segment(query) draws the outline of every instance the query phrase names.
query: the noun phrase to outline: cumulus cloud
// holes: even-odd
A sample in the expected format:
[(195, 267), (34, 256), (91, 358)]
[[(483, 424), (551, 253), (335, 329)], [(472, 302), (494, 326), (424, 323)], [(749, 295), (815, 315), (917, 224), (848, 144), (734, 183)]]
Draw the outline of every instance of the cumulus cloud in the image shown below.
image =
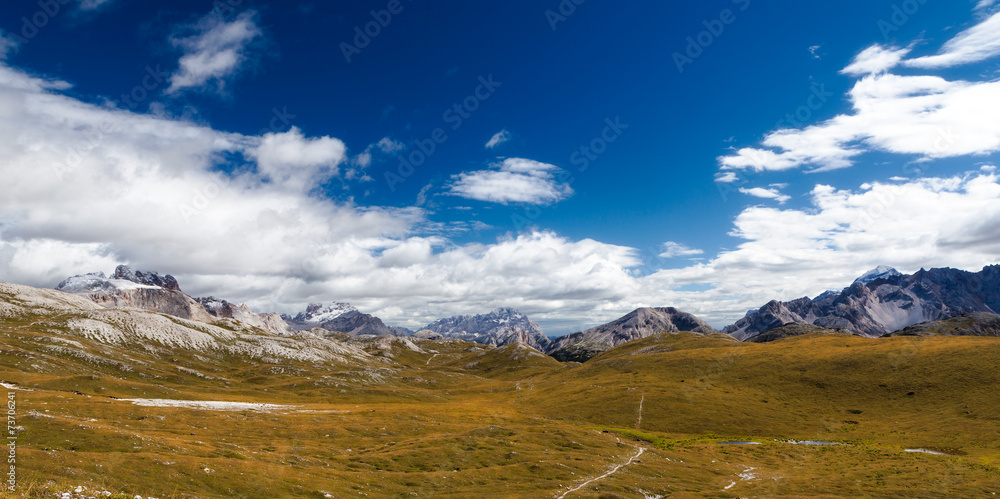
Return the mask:
[(771, 199), (776, 200), (779, 204), (783, 204), (792, 198), (791, 197), (782, 193), (778, 188), (766, 188), (757, 187), (753, 188), (738, 188), (739, 192), (754, 197), (765, 199)]
[[(344, 159), (344, 144), (334, 137), (308, 137), (300, 130), (256, 136), (228, 133), (185, 121), (96, 106), (61, 93), (69, 84), (43, 80), (0, 63), (0, 256), (0, 280), (51, 287), (70, 274), (112, 269), (118, 262), (174, 274), (189, 294), (221, 296), (261, 311), (295, 312), (311, 301), (345, 300), (394, 324), (417, 328), (439, 317), (484, 311), (503, 304), (523, 309), (551, 333), (569, 332), (611, 320), (639, 306), (675, 306), (703, 316), (719, 328), (772, 299), (790, 299), (845, 286), (866, 270), (885, 263), (906, 271), (947, 265), (975, 271), (1000, 256), (1000, 178), (987, 168), (953, 177), (875, 182), (857, 190), (818, 185), (809, 194), (809, 206), (801, 209), (761, 206), (746, 207), (734, 220), (731, 232), (739, 245), (694, 265), (640, 274), (643, 259), (636, 249), (589, 239), (575, 240), (547, 231), (505, 235), (492, 242), (459, 244), (447, 238), (479, 226), (435, 223), (424, 209), (359, 206), (310, 195), (309, 184), (333, 174)], [(558, 167), (513, 157), (485, 172), (533, 178), (556, 186), (518, 199), (560, 199), (572, 192), (557, 183)], [(679, 243), (664, 243), (660, 255), (693, 256), (697, 250)], [(234, 155), (252, 158), (257, 166), (228, 168)], [(481, 197), (511, 202), (512, 197), (486, 188)], [(452, 186), (480, 171), (452, 178)], [(702, 291), (682, 291), (694, 284)]]
[(759, 147), (745, 147), (730, 155), (719, 157), (721, 170), (747, 169), (761, 171), (812, 167), (814, 172), (851, 167), (860, 155), (870, 151), (877, 151), (916, 156), (920, 160), (989, 154), (1000, 150), (1000, 122), (991, 118), (1000, 112), (1000, 81), (985, 78), (980, 81), (949, 80), (937, 75), (896, 75), (886, 71), (900, 64), (921, 68), (937, 68), (984, 60), (1000, 54), (1000, 12), (982, 23), (959, 34), (945, 44), (939, 55), (903, 60), (910, 50), (873, 45), (860, 54), (842, 72), (861, 77), (847, 95), (854, 111), (801, 129), (780, 129), (767, 134)]
[(855, 76), (859, 76), (885, 72), (899, 65), (905, 56), (909, 54), (912, 48), (905, 48), (887, 47), (876, 44), (859, 53), (847, 67), (842, 70), (840, 73)]
[(507, 158), (502, 163), (494, 164), (493, 169), (468, 172), (453, 176), (449, 189), (449, 194), (465, 198), (502, 204), (519, 203), (538, 205), (552, 204), (567, 198), (574, 193), (568, 183), (558, 181), (557, 175), (562, 175), (564, 171), (553, 165), (522, 158)]
[(691, 248), (683, 244), (671, 241), (668, 241), (662, 245), (663, 251), (658, 256), (662, 258), (674, 258), (684, 256), (689, 256), (700, 255), (704, 253), (704, 251), (699, 249)]
[(247, 11), (228, 22), (222, 16), (214, 12), (209, 14), (193, 25), (183, 29), (187, 36), (176, 36), (171, 39), (173, 45), (183, 50), (184, 54), (179, 61), (179, 68), (170, 78), (170, 85), (165, 92), (169, 94), (175, 94), (188, 89), (222, 91), (228, 79), (234, 76), (248, 60), (247, 50), (250, 43), (262, 35), (262, 30), (257, 26), (256, 11)]
[(511, 139), (511, 135), (505, 128), (491, 137), (491, 138), (485, 145), (486, 149), (491, 149), (495, 148)]
[[(0, 236), (0, 280), (50, 287), (69, 275), (91, 271), (111, 271), (119, 262), (174, 274), (191, 295), (219, 295), (263, 311), (295, 312), (311, 301), (346, 300), (395, 324), (417, 327), (445, 315), (479, 312), (506, 304), (555, 319), (630, 305), (624, 298), (635, 283), (626, 268), (638, 264), (634, 249), (588, 240), (574, 241), (549, 232), (512, 235), (490, 244), (454, 244), (445, 238), (485, 227), (483, 223), (445, 224), (431, 222), (426, 211), (338, 203), (293, 187), (332, 173), (337, 162), (343, 160), (344, 144), (332, 137), (307, 137), (298, 129), (256, 137), (227, 133), (193, 123), (92, 105), (58, 92), (65, 84), (45, 81), (0, 64)], [(257, 162), (257, 168), (218, 168), (240, 153)], [(527, 162), (511, 162), (508, 171), (526, 174), (540, 169)]]
[(769, 133), (762, 143), (767, 149), (749, 147), (738, 150), (736, 154), (719, 158), (722, 169), (783, 170), (812, 165), (816, 170), (829, 170), (852, 166), (857, 156), (872, 150), (901, 154), (915, 155), (926, 159), (988, 154), (1000, 150), (1000, 123), (988, 117), (1000, 112), (1000, 82), (992, 81), (981, 82), (951, 81), (935, 76), (902, 76), (887, 74), (868, 76), (858, 81), (849, 94), (855, 113), (842, 115), (819, 124), (800, 129), (785, 129)]
[[(1000, 11), (989, 17), (982, 22), (960, 33), (946, 43), (936, 55), (921, 57), (905, 61), (905, 66), (917, 68), (944, 68), (978, 62), (1000, 55)], [(981, 1), (979, 7), (985, 8)]]
[(327, 180), (337, 174), (338, 170), (337, 166), (345, 159), (346, 145), (338, 139), (330, 137), (306, 138), (298, 127), (292, 127), (289, 131), (281, 133), (269, 133), (264, 135), (257, 146), (247, 153), (257, 161), (258, 171), (273, 182), (298, 190), (307, 190)]

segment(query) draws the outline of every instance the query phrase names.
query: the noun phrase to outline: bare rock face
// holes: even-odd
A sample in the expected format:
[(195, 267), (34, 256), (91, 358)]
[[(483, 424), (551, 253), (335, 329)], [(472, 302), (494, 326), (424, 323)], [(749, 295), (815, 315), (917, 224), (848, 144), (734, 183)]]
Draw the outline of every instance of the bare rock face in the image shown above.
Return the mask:
[(551, 341), (542, 331), (540, 327), (525, 315), (512, 308), (499, 308), (489, 313), (471, 316), (466, 315), (437, 320), (424, 328), (447, 339), (458, 339), (495, 346), (503, 346), (520, 342), (543, 352)]
[(96, 303), (111, 308), (127, 308), (145, 310), (203, 322), (211, 322), (214, 318), (196, 300), (181, 292), (176, 279), (168, 275), (162, 278), (156, 272), (136, 272), (125, 266), (119, 266), (111, 278), (106, 278), (103, 273), (95, 273), (71, 277), (59, 284), (56, 289), (65, 292), (84, 295)]
[(693, 315), (671, 307), (665, 308), (640, 308), (610, 323), (555, 339), (548, 348), (548, 354), (561, 361), (575, 361), (582, 362), (614, 347), (631, 341), (662, 333), (686, 331), (708, 334), (717, 332), (710, 325)]
[(723, 330), (743, 342), (790, 322), (804, 323), (869, 337), (880, 337), (920, 323), (980, 312), (993, 313), (1000, 311), (1000, 266), (990, 266), (977, 273), (947, 268), (941, 269), (921, 270), (913, 275), (903, 275), (894, 269), (883, 267), (870, 271), (839, 293), (827, 292), (814, 299), (802, 298), (789, 302), (772, 301)]
[(150, 272), (134, 271), (126, 265), (119, 265), (110, 279), (124, 280), (140, 284), (157, 287), (169, 290), (180, 291), (179, 285), (176, 279), (169, 274), (161, 278), (157, 272)]
[(203, 306), (208, 313), (215, 317), (222, 318), (229, 318), (276, 334), (283, 335), (291, 334), (293, 331), (278, 314), (256, 314), (244, 304), (236, 305), (228, 301), (212, 297), (205, 298), (197, 298), (196, 301)]

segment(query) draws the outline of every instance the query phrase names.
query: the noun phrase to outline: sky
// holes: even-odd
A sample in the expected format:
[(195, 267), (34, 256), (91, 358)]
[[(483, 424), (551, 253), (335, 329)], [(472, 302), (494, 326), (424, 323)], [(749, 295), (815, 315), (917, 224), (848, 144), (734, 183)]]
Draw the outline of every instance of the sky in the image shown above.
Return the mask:
[(51, 288), (70, 275), (112, 270), (119, 264), (175, 275), (186, 293), (243, 302), (259, 312), (295, 313), (311, 302), (345, 301), (392, 324), (416, 329), (441, 317), (515, 306), (554, 337), (602, 324), (641, 306), (675, 306), (722, 327), (773, 299), (787, 300), (845, 287), (866, 270), (886, 264), (908, 273), (922, 268), (951, 267), (975, 271), (1000, 261), (1000, 178), (995, 168), (1000, 144), (1000, 9), (995, 0), (917, 0), (821, 2), (738, 0), (683, 2), (564, 0), (490, 2), (186, 0), (9, 0), (0, 5), (0, 280)]

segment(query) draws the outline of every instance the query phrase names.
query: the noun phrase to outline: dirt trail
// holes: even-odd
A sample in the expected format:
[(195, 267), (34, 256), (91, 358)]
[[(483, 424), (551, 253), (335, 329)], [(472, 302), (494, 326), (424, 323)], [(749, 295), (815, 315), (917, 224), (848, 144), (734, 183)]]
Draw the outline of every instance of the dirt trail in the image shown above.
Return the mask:
[(556, 497), (556, 499), (562, 499), (571, 493), (580, 490), (590, 484), (608, 477), (619, 471), (621, 469), (631, 464), (643, 454), (647, 449), (643, 447), (637, 447), (637, 451), (636, 454), (629, 458), (627, 462), (615, 466), (605, 473), (599, 476), (590, 479), (580, 484), (565, 491)]

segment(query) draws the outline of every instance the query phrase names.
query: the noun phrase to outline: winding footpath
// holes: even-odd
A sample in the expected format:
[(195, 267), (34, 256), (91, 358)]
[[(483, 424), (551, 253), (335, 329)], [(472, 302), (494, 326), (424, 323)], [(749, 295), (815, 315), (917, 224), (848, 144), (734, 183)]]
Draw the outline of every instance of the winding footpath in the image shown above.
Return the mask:
[(602, 475), (592, 478), (579, 485), (566, 490), (562, 494), (557, 496), (556, 499), (562, 499), (571, 493), (580, 490), (590, 484), (608, 477), (619, 471), (621, 469), (631, 464), (643, 454), (647, 449), (643, 447), (638, 447), (635, 455), (630, 458), (627, 462), (617, 465), (612, 468), (607, 472)]

